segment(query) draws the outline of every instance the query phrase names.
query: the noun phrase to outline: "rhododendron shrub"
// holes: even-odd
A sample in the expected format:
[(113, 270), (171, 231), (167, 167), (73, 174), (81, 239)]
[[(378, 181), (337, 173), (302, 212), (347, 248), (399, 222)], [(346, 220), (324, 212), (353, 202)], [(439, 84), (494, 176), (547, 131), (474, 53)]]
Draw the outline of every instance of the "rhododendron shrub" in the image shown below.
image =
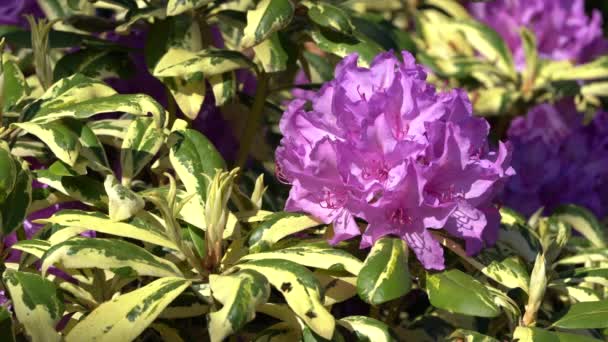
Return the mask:
[(515, 173), (509, 164), (511, 156), (509, 146), (499, 141), (497, 151), (490, 150), (487, 139), (490, 125), (482, 118), (473, 116), (472, 107), (465, 92), (458, 90), (442, 93), (426, 82), (426, 73), (409, 52), (403, 52), (403, 63), (391, 53), (378, 55), (368, 68), (357, 67), (357, 55), (347, 56), (336, 68), (335, 79), (327, 83), (308, 101), (297, 99), (290, 103), (281, 120), (281, 131), (284, 136), (276, 153), (278, 176), (293, 185), (285, 210), (306, 212), (334, 226), (333, 243), (360, 235), (360, 229), (354, 219), (361, 218), (370, 223), (364, 230), (360, 246), (369, 247), (381, 237), (390, 234), (398, 236), (405, 240), (426, 268), (444, 269), (443, 251), (432, 235), (430, 229), (443, 229), (453, 236), (467, 240), (467, 253), (477, 253), (484, 244), (492, 245), (496, 239), (498, 224), (498, 210), (491, 201), (507, 177)]
[(145, 0), (0, 0), (0, 341), (11, 341), (481, 341), (598, 341), (606, 339), (608, 300), (606, 213), (608, 178), (606, 103), (608, 72), (604, 19), (608, 7), (601, 1), (505, 0), (483, 1), (432, 0), (344, 1), (314, 0)]

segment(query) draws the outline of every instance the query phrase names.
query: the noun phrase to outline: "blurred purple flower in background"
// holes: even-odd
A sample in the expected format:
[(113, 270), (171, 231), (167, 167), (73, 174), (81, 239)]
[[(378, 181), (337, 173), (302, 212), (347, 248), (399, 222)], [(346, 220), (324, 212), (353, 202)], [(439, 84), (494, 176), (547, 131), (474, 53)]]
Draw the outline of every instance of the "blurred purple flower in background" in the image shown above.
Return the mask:
[(526, 215), (530, 215), (542, 206), (550, 212), (560, 205), (570, 203), (583, 206), (601, 217), (608, 215), (608, 112), (600, 112), (589, 125), (582, 124), (583, 114), (577, 113), (572, 100), (565, 100), (555, 105), (543, 104), (534, 108), (524, 117), (515, 118), (507, 134), (514, 147), (513, 167), (517, 170), (517, 175), (509, 181), (502, 198), (504, 204)]
[(361, 234), (354, 217), (366, 220), (369, 224), (362, 235), (362, 247), (370, 246), (380, 237), (391, 234), (403, 238), (427, 269), (444, 269), (443, 250), (427, 229), (443, 229), (452, 235), (465, 240), (468, 253), (476, 253), (486, 244), (492, 244), (496, 237), (499, 215), (491, 201), (508, 176), (514, 173), (510, 165), (510, 148), (501, 142), (497, 151), (490, 151), (487, 140), (489, 126), (486, 120), (472, 116), (472, 108), (466, 94), (459, 90), (439, 94), (428, 82), (423, 69), (408, 52), (403, 52), (403, 63), (391, 53), (384, 53), (377, 56), (369, 69), (357, 67), (357, 55), (349, 55), (336, 68), (335, 79), (327, 83), (308, 100), (299, 98), (291, 102), (280, 123), (283, 138), (276, 154), (278, 176), (292, 186), (285, 210), (307, 212), (327, 223), (333, 223), (335, 235), (331, 242), (336, 243)]
[(39, 17), (43, 16), (36, 0), (0, 0), (0, 25), (14, 25), (27, 26), (27, 22), (24, 15), (30, 14)]
[(493, 28), (501, 35), (513, 53), (518, 70), (525, 68), (525, 58), (520, 35), (520, 28), (525, 27), (531, 30), (536, 36), (540, 56), (547, 59), (558, 60), (570, 60), (575, 63), (583, 63), (591, 60), (607, 50), (608, 42), (603, 38), (602, 27), (602, 18), (599, 11), (594, 10), (590, 18), (586, 15), (584, 7), (584, 0), (495, 0), (497, 1), (470, 3), (468, 7), (472, 16)]

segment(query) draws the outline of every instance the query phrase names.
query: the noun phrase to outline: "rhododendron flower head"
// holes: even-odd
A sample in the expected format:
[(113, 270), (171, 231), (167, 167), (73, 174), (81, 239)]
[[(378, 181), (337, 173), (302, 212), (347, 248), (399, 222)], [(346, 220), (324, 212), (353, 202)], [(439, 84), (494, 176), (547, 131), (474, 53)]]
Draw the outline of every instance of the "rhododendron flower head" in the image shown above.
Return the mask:
[(489, 126), (486, 120), (472, 116), (472, 107), (465, 93), (459, 90), (441, 93), (428, 83), (422, 66), (416, 64), (412, 55), (404, 51), (401, 62), (392, 52), (377, 55), (369, 68), (358, 67), (356, 54), (348, 56), (337, 66), (334, 79), (306, 99), (295, 99), (289, 105), (279, 125), (284, 136), (276, 152), (277, 172), (280, 179), (292, 185), (285, 210), (306, 212), (325, 222), (333, 224), (334, 234), (331, 243), (337, 243), (361, 234), (356, 217), (369, 223), (362, 234), (361, 247), (368, 247), (384, 235), (395, 235), (405, 240), (426, 268), (440, 269), (444, 267), (443, 251), (429, 230), (440, 229), (466, 242), (467, 251), (472, 254), (495, 241), (498, 223), (498, 213), (491, 201), (507, 177), (515, 172), (509, 167), (510, 151), (508, 144), (499, 143), (497, 151), (490, 151), (487, 140)]
[(569, 99), (561, 101), (555, 105), (541, 104), (530, 110), (526, 116), (517, 118), (512, 121), (508, 136), (514, 147), (513, 166), (519, 173), (509, 181), (502, 198), (506, 205), (526, 215), (530, 215), (543, 206), (549, 213), (559, 206), (565, 204), (575, 204), (583, 206), (601, 217), (608, 215), (608, 112), (599, 112), (591, 123), (583, 125), (583, 114), (577, 113), (573, 101)]
[(553, 60), (569, 60), (575, 63), (585, 63), (597, 57), (608, 49), (607, 41), (603, 38), (602, 25), (602, 18), (599, 11), (594, 10), (590, 18), (585, 14), (584, 0), (494, 0), (496, 1), (470, 3), (469, 8), (472, 16), (491, 27), (499, 33), (513, 53), (518, 70), (525, 69), (525, 56), (520, 33), (521, 28), (526, 27), (535, 34), (540, 57)]

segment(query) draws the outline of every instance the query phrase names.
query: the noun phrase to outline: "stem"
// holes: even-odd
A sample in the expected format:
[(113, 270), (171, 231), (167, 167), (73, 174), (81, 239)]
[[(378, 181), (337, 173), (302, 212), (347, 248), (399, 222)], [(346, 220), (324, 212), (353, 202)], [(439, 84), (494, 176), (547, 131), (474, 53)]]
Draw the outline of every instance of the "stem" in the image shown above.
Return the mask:
[(265, 72), (262, 71), (258, 73), (258, 83), (253, 105), (249, 116), (248, 117), (243, 133), (240, 140), (240, 147), (238, 153), (235, 167), (239, 167), (243, 169), (249, 155), (250, 149), (256, 134), (258, 133), (258, 129), (262, 117), (268, 85), (268, 77)]

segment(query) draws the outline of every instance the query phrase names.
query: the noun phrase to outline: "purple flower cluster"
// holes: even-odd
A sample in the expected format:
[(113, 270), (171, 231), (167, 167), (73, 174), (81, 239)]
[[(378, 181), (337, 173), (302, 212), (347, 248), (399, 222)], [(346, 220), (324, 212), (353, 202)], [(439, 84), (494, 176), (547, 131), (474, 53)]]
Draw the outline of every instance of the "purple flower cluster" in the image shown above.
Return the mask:
[(506, 205), (528, 216), (541, 207), (550, 212), (560, 205), (570, 203), (583, 206), (601, 217), (608, 215), (608, 112), (600, 112), (590, 124), (582, 125), (582, 114), (577, 113), (572, 100), (566, 100), (555, 105), (543, 104), (533, 108), (526, 116), (514, 119), (508, 133), (515, 150), (512, 164), (518, 174), (509, 181), (501, 198)]
[(336, 67), (335, 78), (308, 99), (296, 99), (291, 102), (280, 123), (283, 138), (276, 152), (278, 177), (292, 186), (285, 210), (306, 212), (327, 223), (333, 223), (335, 235), (331, 242), (336, 243), (362, 234), (354, 218), (364, 219), (369, 224), (363, 234), (361, 245), (366, 248), (383, 236), (391, 234), (403, 238), (427, 269), (444, 269), (443, 250), (428, 229), (443, 229), (452, 235), (466, 241), (467, 252), (472, 254), (495, 240), (499, 218), (498, 211), (490, 202), (507, 177), (515, 173), (510, 166), (510, 147), (500, 142), (497, 151), (490, 151), (487, 140), (489, 126), (486, 120), (472, 116), (472, 107), (465, 92), (457, 90), (440, 94), (428, 83), (423, 69), (408, 52), (403, 52), (401, 62), (391, 52), (377, 55), (369, 69), (357, 67), (357, 55), (349, 55)]
[(595, 10), (590, 18), (586, 15), (584, 7), (584, 0), (494, 0), (496, 1), (471, 3), (467, 6), (474, 17), (496, 30), (508, 44), (514, 56), (518, 70), (525, 68), (525, 58), (520, 35), (520, 28), (525, 27), (533, 31), (536, 35), (539, 52), (542, 58), (557, 60), (570, 60), (576, 63), (582, 63), (592, 60), (608, 48), (606, 40), (602, 38), (602, 20), (600, 12)]
[(25, 19), (24, 15), (29, 14), (33, 15), (37, 17), (41, 17), (42, 13), (38, 5), (36, 0), (2, 0), (0, 3), (0, 25), (16, 25), (27, 26), (27, 22)]

